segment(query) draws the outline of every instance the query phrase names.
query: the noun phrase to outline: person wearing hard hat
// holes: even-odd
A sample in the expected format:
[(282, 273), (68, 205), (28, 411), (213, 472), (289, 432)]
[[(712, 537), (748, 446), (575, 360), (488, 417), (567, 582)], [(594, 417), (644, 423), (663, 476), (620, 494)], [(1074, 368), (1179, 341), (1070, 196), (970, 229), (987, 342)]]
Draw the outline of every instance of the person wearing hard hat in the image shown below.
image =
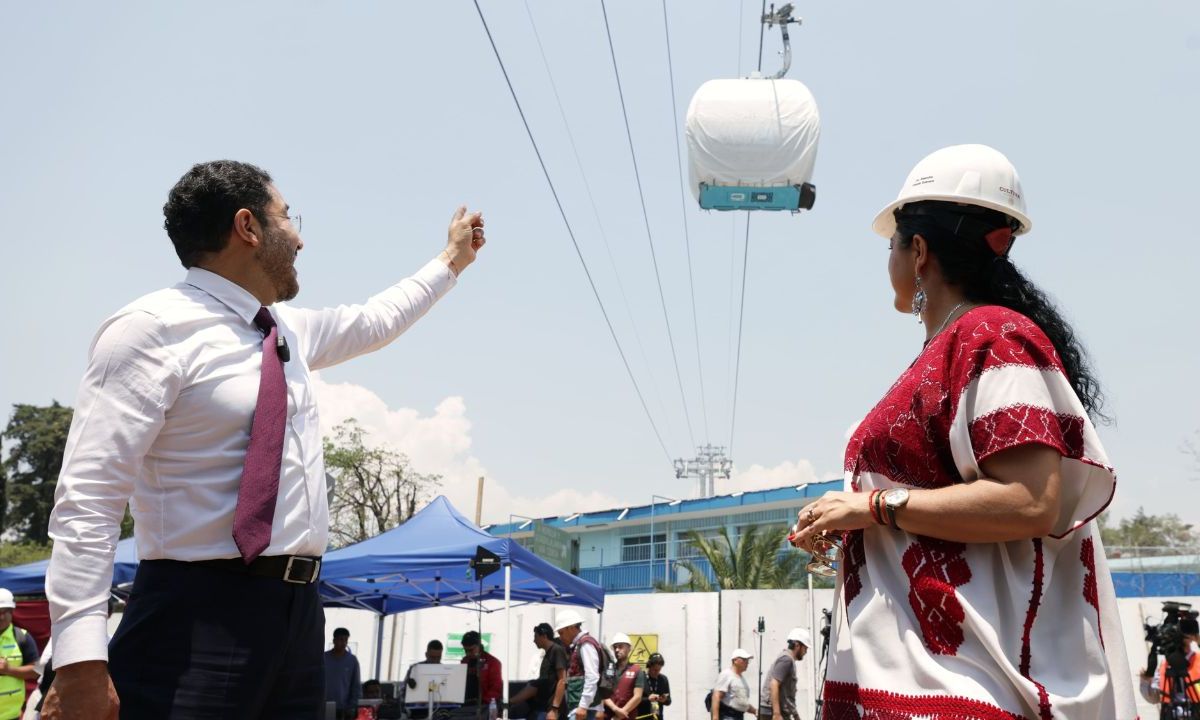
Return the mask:
[(711, 692), (710, 711), (712, 720), (742, 720), (745, 714), (751, 710), (751, 705), (749, 687), (744, 674), (753, 655), (742, 648), (736, 648), (731, 655), (731, 666), (719, 674)]
[(626, 633), (616, 633), (610, 643), (616, 662), (616, 684), (610, 697), (603, 700), (605, 716), (617, 720), (629, 720), (642, 701), (645, 687), (645, 674), (638, 664), (629, 662), (633, 644)]
[(13, 625), (13, 616), (16, 605), (13, 593), (4, 588), (0, 588), (0, 720), (17, 720), (21, 716), (26, 697), (26, 680), (37, 680), (35, 666), (39, 655), (36, 640), (26, 631)]
[(760, 720), (800, 720), (795, 700), (797, 688), (796, 662), (803, 660), (812, 641), (808, 629), (796, 627), (789, 632), (786, 639), (786, 649), (776, 658), (769, 671), (760, 693), (760, 703), (758, 713)]
[(794, 538), (806, 550), (825, 534), (844, 535), (837, 564), (845, 618), (836, 623), (824, 693), (825, 713), (858, 717), (904, 709), (906, 716), (1089, 718), (1132, 720), (1136, 712), (1112, 583), (1094, 518), (1110, 504), (1116, 479), (1092, 421), (1103, 417), (1099, 384), (1077, 335), (1044, 291), (1029, 280), (1013, 261), (1014, 241), (1028, 234), (1033, 226), (1017, 171), (1003, 154), (984, 145), (959, 145), (936, 151), (916, 165), (893, 200), (875, 218), (873, 229), (889, 242), (888, 271), (896, 310), (912, 313), (924, 328), (911, 345), (916, 358), (854, 430), (845, 454), (846, 492), (829, 492), (799, 512)]
[[(607, 653), (598, 640), (582, 629), (583, 618), (575, 610), (566, 610), (558, 614), (555, 626), (560, 638), (569, 651), (566, 699), (564, 713), (569, 712), (572, 720), (587, 720), (589, 714), (603, 713), (603, 707), (598, 696), (602, 663)], [(568, 720), (564, 715), (560, 715), (561, 720)]]

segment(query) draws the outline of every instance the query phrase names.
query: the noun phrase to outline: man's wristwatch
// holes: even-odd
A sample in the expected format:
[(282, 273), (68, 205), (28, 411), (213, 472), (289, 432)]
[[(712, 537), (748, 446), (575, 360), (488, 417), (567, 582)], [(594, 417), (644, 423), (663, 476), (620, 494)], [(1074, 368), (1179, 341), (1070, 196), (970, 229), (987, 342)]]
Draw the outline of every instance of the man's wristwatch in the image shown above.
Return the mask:
[(887, 514), (888, 525), (896, 528), (896, 512), (907, 504), (910, 498), (910, 491), (905, 488), (894, 488), (883, 493), (882, 497)]

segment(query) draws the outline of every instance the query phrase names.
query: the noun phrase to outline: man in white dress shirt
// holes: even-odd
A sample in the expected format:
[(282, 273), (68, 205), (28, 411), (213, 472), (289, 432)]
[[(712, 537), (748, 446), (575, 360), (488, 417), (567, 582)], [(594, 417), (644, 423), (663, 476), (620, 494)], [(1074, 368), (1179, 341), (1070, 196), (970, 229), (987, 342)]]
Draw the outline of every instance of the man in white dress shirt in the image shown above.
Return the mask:
[[(105, 321), (94, 340), (77, 400), (49, 529), (55, 544), (46, 582), (52, 617), (57, 675), (43, 710), (47, 720), (118, 717), (125, 718), (316, 718), (323, 704), (323, 613), (315, 582), (327, 543), (328, 519), (319, 419), (309, 373), (383, 347), (402, 333), (450, 289), (484, 243), (482, 215), (459, 208), (452, 218), (445, 250), (416, 273), (360, 304), (313, 311), (276, 304), (294, 298), (300, 289), (294, 263), (302, 244), (299, 221), (265, 171), (247, 163), (220, 161), (195, 165), (172, 189), (164, 209), (165, 227), (188, 274), (181, 283), (138, 299)], [(119, 526), (127, 502), (134, 517), (140, 564), (128, 607), (110, 645), (106, 633), (106, 608)]]

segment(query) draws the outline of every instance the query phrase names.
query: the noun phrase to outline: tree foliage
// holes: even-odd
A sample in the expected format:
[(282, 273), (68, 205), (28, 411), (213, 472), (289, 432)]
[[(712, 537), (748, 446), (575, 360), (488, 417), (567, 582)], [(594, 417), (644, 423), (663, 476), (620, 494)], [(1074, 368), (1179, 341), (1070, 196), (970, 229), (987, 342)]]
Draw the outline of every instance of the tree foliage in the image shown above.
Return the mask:
[(710, 566), (716, 579), (715, 584), (709, 581), (702, 568), (696, 563), (685, 560), (678, 561), (677, 566), (688, 571), (689, 579), (684, 583), (673, 586), (659, 585), (657, 589), (671, 591), (702, 591), (744, 589), (783, 589), (800, 587), (805, 581), (805, 567), (808, 557), (784, 544), (789, 530), (785, 527), (770, 527), (750, 526), (743, 531), (735, 543), (728, 528), (723, 526), (715, 537), (707, 537), (694, 530), (688, 531), (685, 536)]
[[(15, 538), (18, 543), (28, 544), (26, 551), (14, 551), (17, 555), (31, 553), (29, 560), (13, 561), (9, 565), (43, 558), (33, 556), (43, 552), (49, 556), (48, 520), (54, 505), (54, 496), (62, 466), (66, 443), (74, 410), (55, 401), (49, 406), (17, 404), (3, 433), (7, 455), (0, 464), (0, 534)], [(122, 540), (133, 535), (133, 521), (127, 508), (119, 530)]]
[(440, 485), (441, 476), (419, 473), (412, 469), (407, 456), (384, 446), (368, 445), (364, 430), (353, 418), (337, 426), (332, 437), (324, 438), (324, 455), (326, 470), (333, 484), (330, 505), (330, 533), (333, 544), (338, 547), (361, 541), (391, 529), (407, 521), (428, 498), (432, 490)]
[(2, 463), (3, 472), (0, 476), (0, 532), (13, 533), (19, 540), (43, 545), (48, 542), (47, 524), (54, 501), (54, 494), (62, 464), (64, 451), (73, 413), (71, 408), (55, 402), (45, 407), (17, 403), (3, 433), (7, 454)]
[(1134, 516), (1121, 519), (1115, 526), (1111, 525), (1108, 513), (1102, 514), (1099, 519), (1102, 540), (1106, 547), (1139, 547), (1182, 548), (1195, 547), (1200, 539), (1191, 525), (1184, 522), (1175, 514), (1153, 515), (1145, 513), (1140, 506)]
[(21, 565), (50, 558), (52, 546), (48, 544), (41, 544), (29, 542), (2, 542), (0, 546), (0, 568)]

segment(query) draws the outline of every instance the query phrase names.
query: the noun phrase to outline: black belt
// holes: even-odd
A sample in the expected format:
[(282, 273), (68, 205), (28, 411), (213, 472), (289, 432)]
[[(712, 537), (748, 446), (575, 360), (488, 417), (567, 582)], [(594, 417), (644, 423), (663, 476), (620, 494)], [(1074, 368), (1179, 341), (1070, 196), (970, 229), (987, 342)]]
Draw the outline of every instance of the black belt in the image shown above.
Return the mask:
[(303, 556), (260, 556), (247, 565), (242, 558), (217, 559), (192, 561), (192, 564), (215, 568), (234, 573), (279, 579), (289, 583), (308, 584), (318, 581), (322, 558)]

